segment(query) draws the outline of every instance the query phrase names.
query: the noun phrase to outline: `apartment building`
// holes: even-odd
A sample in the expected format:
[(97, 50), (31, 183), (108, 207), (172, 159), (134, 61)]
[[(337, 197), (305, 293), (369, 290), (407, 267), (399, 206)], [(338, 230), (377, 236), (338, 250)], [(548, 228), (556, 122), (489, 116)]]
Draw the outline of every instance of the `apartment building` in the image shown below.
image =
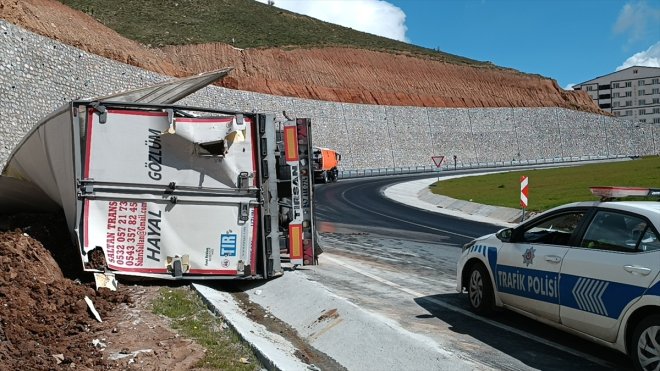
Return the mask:
[(654, 67), (634, 66), (575, 85), (572, 89), (586, 91), (600, 108), (611, 113), (623, 119), (639, 122), (660, 124), (660, 68)]

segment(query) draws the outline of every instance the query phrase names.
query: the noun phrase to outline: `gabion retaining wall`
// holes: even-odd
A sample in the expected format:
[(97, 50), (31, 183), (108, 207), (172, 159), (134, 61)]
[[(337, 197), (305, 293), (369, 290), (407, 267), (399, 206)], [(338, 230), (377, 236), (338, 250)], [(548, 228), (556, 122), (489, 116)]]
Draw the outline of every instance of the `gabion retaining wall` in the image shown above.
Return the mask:
[[(611, 157), (656, 154), (660, 153), (660, 125), (638, 124), (604, 116), (557, 108), (512, 108), (466, 109), (403, 107), (337, 103), (276, 96), (214, 87), (208, 87), (178, 103), (185, 105), (243, 111), (272, 112), (281, 117), (284, 110), (289, 116), (312, 117), (314, 129), (314, 145), (337, 149), (343, 156), (342, 169), (400, 168), (432, 165), (431, 155), (458, 156), (458, 165), (508, 163), (544, 159), (571, 159), (588, 156)], [(165, 81), (167, 77), (91, 54), (30, 32), (0, 19), (0, 169), (6, 164), (11, 152), (29, 130), (45, 116), (70, 100), (99, 96)]]

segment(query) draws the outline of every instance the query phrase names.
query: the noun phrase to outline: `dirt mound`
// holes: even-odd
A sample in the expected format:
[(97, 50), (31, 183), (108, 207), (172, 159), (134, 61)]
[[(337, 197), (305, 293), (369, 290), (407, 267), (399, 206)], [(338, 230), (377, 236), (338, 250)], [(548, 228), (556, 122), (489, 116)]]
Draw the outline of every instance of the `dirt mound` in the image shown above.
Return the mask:
[[(96, 290), (90, 276), (83, 273), (78, 255), (69, 238), (63, 216), (39, 215), (20, 215), (0, 218), (0, 369), (15, 370), (37, 370), (78, 369), (87, 370), (168, 369), (187, 370), (204, 356), (202, 347), (189, 340), (180, 338), (170, 329), (165, 320), (151, 313), (147, 307), (157, 291), (157, 287), (120, 285), (118, 292), (103, 288)], [(98, 322), (85, 302), (85, 297), (91, 299), (103, 322)]]
[(393, 54), (351, 48), (285, 49), (260, 49), (240, 50), (226, 44), (213, 44), (167, 47), (160, 49), (149, 48), (127, 39), (99, 23), (93, 18), (53, 0), (0, 0), (0, 13), (4, 19), (37, 33), (90, 52), (156, 72), (173, 76), (185, 76), (231, 66), (236, 68), (231, 75), (219, 84), (229, 88), (278, 95), (341, 102), (389, 105), (440, 107), (560, 107), (604, 114), (584, 91), (563, 91), (554, 80), (494, 67), (478, 67), (450, 64), (403, 54)]
[(85, 284), (65, 278), (57, 262), (43, 244), (26, 232), (38, 234), (44, 243), (53, 247), (61, 245), (56, 228), (46, 220), (30, 220), (30, 224), (40, 227), (25, 227), (8, 232), (0, 232), (0, 299), (3, 306), (0, 310), (0, 359), (4, 367), (11, 369), (49, 369), (57, 365), (97, 368), (105, 366), (100, 353), (92, 343), (92, 334), (101, 324), (93, 318), (85, 301), (85, 297), (89, 297), (102, 317), (106, 317), (110, 309), (121, 303), (127, 303), (127, 295), (105, 289), (95, 291), (89, 283)]

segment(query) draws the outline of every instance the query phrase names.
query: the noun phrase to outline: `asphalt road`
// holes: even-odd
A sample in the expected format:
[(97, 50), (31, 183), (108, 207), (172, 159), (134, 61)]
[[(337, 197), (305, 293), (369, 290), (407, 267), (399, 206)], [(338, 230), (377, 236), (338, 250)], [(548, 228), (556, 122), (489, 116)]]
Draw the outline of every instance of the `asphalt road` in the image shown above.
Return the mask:
[[(359, 305), (386, 315), (411, 331), (435, 338), (437, 342), (451, 345), (471, 359), (494, 369), (520, 370), (525, 369), (560, 370), (574, 369), (587, 370), (606, 370), (627, 369), (630, 365), (626, 357), (618, 352), (591, 343), (505, 310), (489, 318), (483, 318), (470, 313), (465, 296), (454, 292), (456, 262), (461, 246), (472, 238), (496, 231), (502, 227), (467, 220), (413, 208), (388, 199), (381, 194), (384, 186), (429, 176), (418, 176), (341, 180), (337, 183), (315, 186), (315, 198), (317, 225), (325, 241), (331, 248), (327, 250), (330, 260), (339, 262), (335, 272), (330, 266), (322, 282)], [(371, 268), (363, 266), (359, 269), (351, 268), (351, 263), (371, 264)], [(347, 259), (340, 262), (332, 256)], [(340, 267), (350, 268), (341, 272)]]
[(315, 202), (317, 219), (322, 222), (345, 224), (350, 223), (357, 228), (376, 227), (389, 229), (392, 233), (404, 236), (412, 232), (438, 234), (450, 239), (445, 242), (461, 246), (476, 237), (497, 231), (503, 227), (466, 220), (405, 206), (383, 196), (381, 191), (384, 187), (396, 183), (430, 177), (417, 175), (392, 178), (351, 179), (320, 186), (315, 188)]

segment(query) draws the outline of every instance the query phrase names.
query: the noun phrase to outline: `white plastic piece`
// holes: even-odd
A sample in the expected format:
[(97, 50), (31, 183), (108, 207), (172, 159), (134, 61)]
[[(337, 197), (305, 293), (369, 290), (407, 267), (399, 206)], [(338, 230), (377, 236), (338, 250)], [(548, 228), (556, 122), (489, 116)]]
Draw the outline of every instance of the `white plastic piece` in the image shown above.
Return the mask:
[(94, 276), (97, 290), (102, 287), (107, 288), (113, 291), (116, 291), (118, 287), (118, 283), (116, 279), (114, 274), (110, 273), (94, 273)]
[(99, 322), (102, 322), (101, 318), (99, 314), (95, 308), (93, 303), (91, 299), (89, 297), (85, 296), (85, 300), (88, 306), (95, 317)]

